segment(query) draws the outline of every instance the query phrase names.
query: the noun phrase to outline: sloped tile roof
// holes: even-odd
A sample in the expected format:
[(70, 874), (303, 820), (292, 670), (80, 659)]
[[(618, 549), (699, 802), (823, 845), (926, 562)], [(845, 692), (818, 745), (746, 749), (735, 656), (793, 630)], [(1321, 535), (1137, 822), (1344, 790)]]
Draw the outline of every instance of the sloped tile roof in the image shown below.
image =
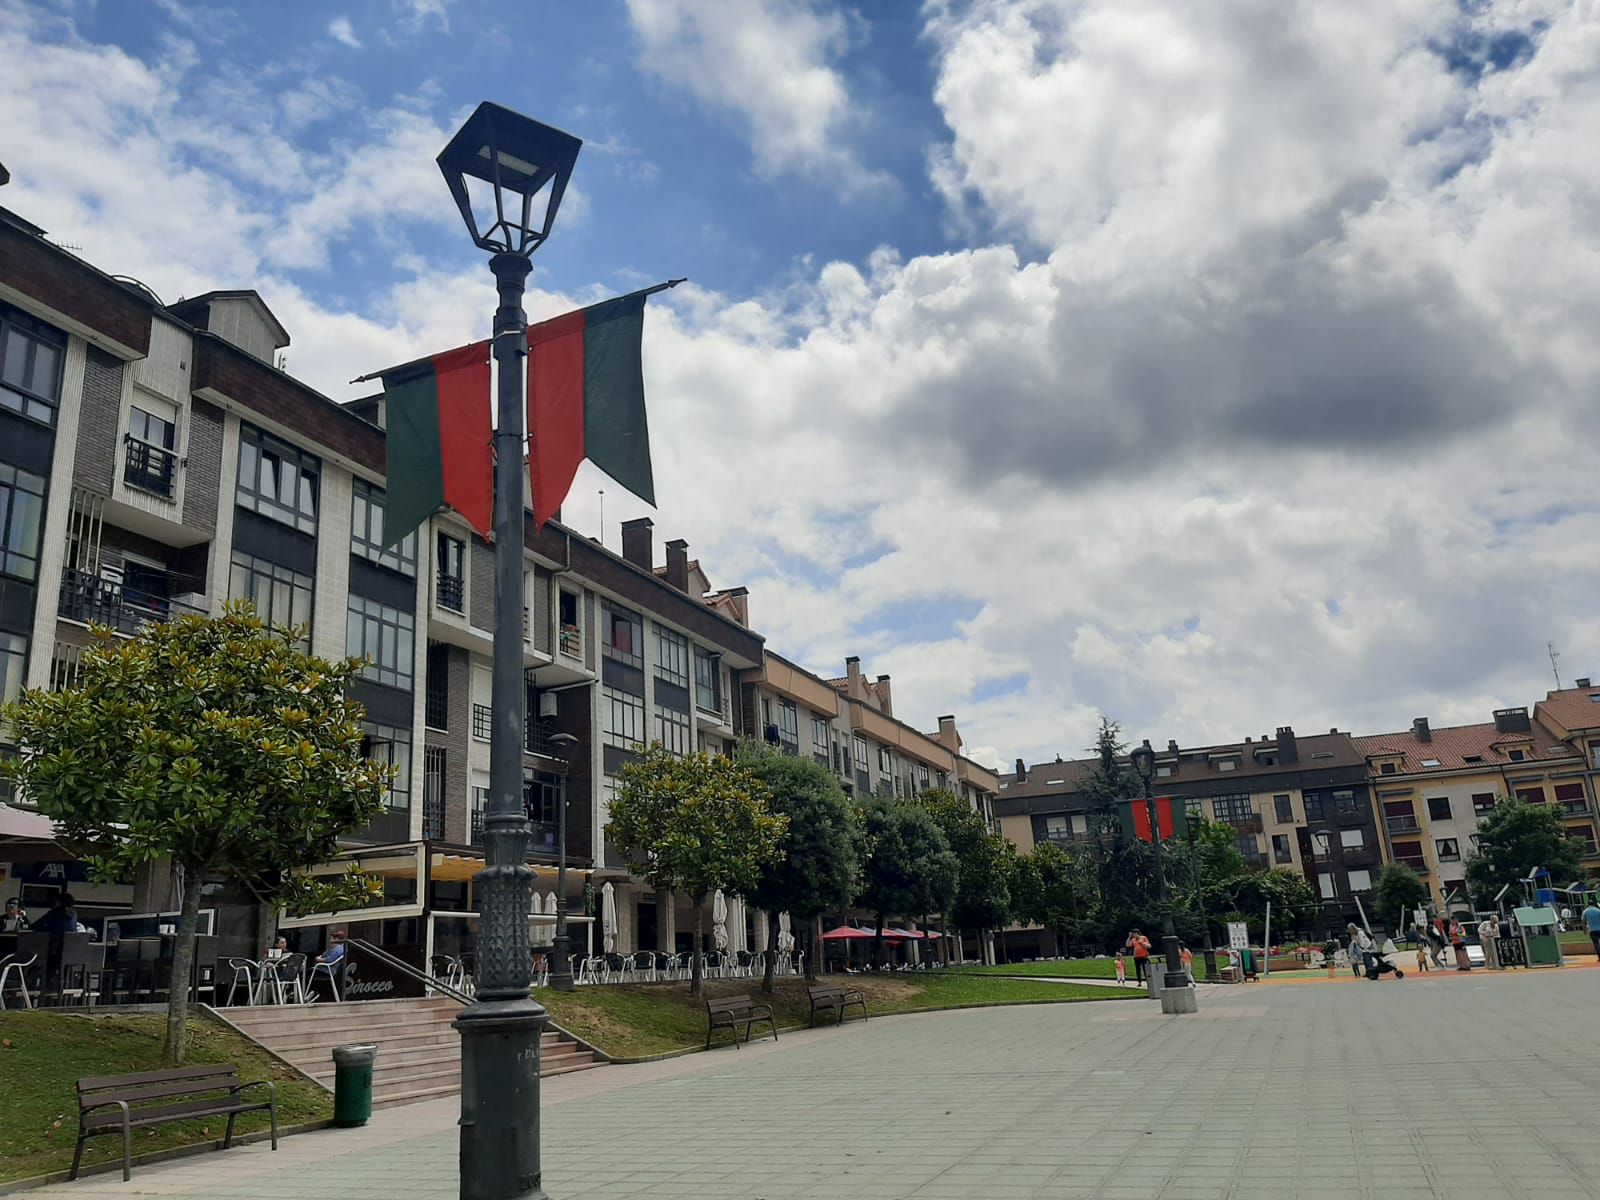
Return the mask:
[[(1402, 756), (1399, 773), (1410, 774), (1461, 769), (1479, 766), (1495, 768), (1514, 764), (1508, 752), (1515, 748), (1524, 752), (1524, 761), (1546, 761), (1577, 757), (1577, 752), (1561, 742), (1557, 734), (1534, 720), (1530, 732), (1501, 732), (1493, 722), (1433, 729), (1430, 741), (1420, 741), (1412, 729), (1382, 734), (1357, 736), (1352, 739), (1363, 755), (1369, 759), (1394, 755)], [(1473, 756), (1481, 761), (1468, 762)]]

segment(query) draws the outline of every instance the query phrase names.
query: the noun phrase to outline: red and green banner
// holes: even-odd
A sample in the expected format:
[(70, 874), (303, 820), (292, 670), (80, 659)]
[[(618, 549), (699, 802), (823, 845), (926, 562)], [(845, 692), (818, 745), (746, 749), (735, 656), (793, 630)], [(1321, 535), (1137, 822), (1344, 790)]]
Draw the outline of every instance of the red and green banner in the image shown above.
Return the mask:
[[(1169, 840), (1187, 830), (1186, 809), (1182, 801), (1169, 796), (1162, 796), (1153, 798), (1161, 841)], [(1124, 833), (1140, 841), (1149, 842), (1153, 840), (1149, 808), (1146, 801), (1139, 799), (1123, 802)]]
[(648, 504), (655, 503), (642, 370), (642, 333), (645, 302), (652, 288), (557, 317), (529, 327), (528, 404), (533, 511), (536, 528), (554, 517), (568, 493), (580, 463), (586, 458)]
[(442, 506), (450, 505), (486, 538), (492, 528), (493, 485), (489, 342), (481, 342), (397, 367), (382, 374), (386, 400), (387, 494), (384, 527), (385, 545), (396, 545)]

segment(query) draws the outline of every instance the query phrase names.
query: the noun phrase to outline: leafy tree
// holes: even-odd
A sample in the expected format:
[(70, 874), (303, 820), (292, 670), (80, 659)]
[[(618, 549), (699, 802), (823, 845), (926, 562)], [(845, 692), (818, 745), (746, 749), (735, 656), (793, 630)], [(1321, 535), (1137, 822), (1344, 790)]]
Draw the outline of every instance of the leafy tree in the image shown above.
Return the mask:
[[(858, 811), (841, 789), (831, 772), (811, 759), (784, 754), (754, 741), (742, 745), (735, 760), (767, 788), (769, 808), (789, 820), (777, 857), (769, 860), (745, 898), (768, 913), (769, 945), (775, 946), (780, 911), (809, 923), (824, 912), (849, 907), (860, 884), (863, 844)], [(763, 990), (773, 992), (777, 955), (767, 954)], [(815, 951), (806, 958), (807, 977), (815, 980), (817, 967)]]
[(762, 873), (780, 853), (789, 818), (770, 812), (768, 789), (743, 763), (704, 752), (678, 757), (656, 743), (622, 769), (606, 832), (636, 870), (656, 887), (682, 891), (691, 898), (694, 915), (694, 944), (691, 995), (703, 995), (703, 912), (706, 896), (719, 889), (745, 896), (756, 887)]
[(392, 769), (362, 755), (361, 707), (348, 697), (348, 686), (362, 664), (356, 659), (334, 664), (299, 650), (296, 631), (271, 631), (245, 603), (229, 605), (221, 617), (187, 616), (145, 627), (134, 638), (115, 638), (104, 628), (83, 656), (76, 686), (58, 692), (28, 691), (4, 713), (22, 750), (10, 769), (39, 809), (56, 821), (67, 844), (82, 851), (98, 878), (128, 878), (140, 865), (167, 858), (182, 868), (185, 885), (171, 975), (164, 1056), (169, 1064), (182, 1063), (187, 1048), (186, 1016), (202, 884), (219, 879), (241, 884), (264, 904), (305, 911), (359, 907), (379, 885), (356, 873), (326, 884), (296, 872), (333, 858), (341, 835), (370, 821), (384, 805)]
[(1120, 724), (1102, 715), (1094, 749), (1095, 764), (1078, 789), (1086, 797), (1093, 841), (1104, 850), (1124, 841), (1118, 807), (1125, 800), (1142, 796), (1142, 782), (1126, 758), (1126, 744), (1121, 739)]
[(1274, 927), (1287, 931), (1302, 920), (1304, 915), (1316, 908), (1316, 898), (1304, 876), (1293, 870), (1278, 868), (1267, 871), (1246, 871), (1213, 892), (1215, 905), (1208, 904), (1208, 910), (1216, 912), (1231, 911), (1243, 915), (1258, 925), (1265, 921), (1267, 905), (1270, 901)]
[(1098, 899), (1093, 863), (1082, 851), (1067, 849), (1050, 842), (1037, 844), (1031, 854), (1019, 856), (1015, 861), (1012, 888), (1013, 909), (1017, 918), (1055, 931), (1059, 942), (1082, 937), (1087, 928), (1087, 921)]
[(876, 915), (875, 961), (882, 962), (882, 941), (886, 918), (890, 915), (916, 916), (933, 911), (946, 912), (955, 897), (958, 877), (957, 860), (928, 810), (917, 805), (880, 796), (868, 802), (862, 810), (867, 853), (858, 903)]
[(949, 912), (959, 928), (983, 931), (1003, 926), (1009, 918), (1011, 907), (1010, 883), (1014, 875), (1015, 849), (1008, 840), (992, 832), (980, 814), (966, 801), (947, 789), (931, 789), (912, 801), (933, 817), (958, 863), (954, 902)]
[(1428, 888), (1416, 871), (1406, 864), (1396, 862), (1387, 864), (1382, 868), (1375, 889), (1375, 904), (1385, 922), (1400, 913), (1400, 924), (1395, 928), (1402, 929), (1409, 927), (1410, 914), (1428, 904), (1430, 897)]
[(1548, 869), (1554, 881), (1563, 885), (1583, 877), (1582, 852), (1577, 842), (1566, 836), (1556, 809), (1545, 804), (1530, 804), (1515, 798), (1501, 798), (1479, 827), (1477, 835), (1478, 849), (1467, 862), (1466, 881), (1476, 907), (1492, 908), (1494, 895), (1505, 885), (1517, 886), (1536, 868)]

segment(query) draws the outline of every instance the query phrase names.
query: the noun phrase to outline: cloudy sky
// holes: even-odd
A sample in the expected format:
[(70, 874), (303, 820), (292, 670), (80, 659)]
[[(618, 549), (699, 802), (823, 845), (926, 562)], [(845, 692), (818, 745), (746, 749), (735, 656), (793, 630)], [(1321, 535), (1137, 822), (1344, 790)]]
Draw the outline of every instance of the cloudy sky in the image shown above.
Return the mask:
[[(971, 748), (993, 760), (1081, 753), (1102, 711), (1155, 742), (1233, 739), (1289, 723), (1302, 732), (1486, 720), (1492, 707), (1533, 702), (1553, 683), (1546, 642), (1560, 649), (1562, 677), (1600, 673), (1600, 154), (1600, 8), (1591, 0), (931, 0), (921, 6), (829, 0), (612, 0), (527, 7), (469, 0), (354, 0), (227, 7), (176, 0), (0, 1), (0, 156), (14, 176), (0, 199), (106, 269), (139, 277), (169, 301), (210, 288), (256, 286), (290, 331), (289, 370), (342, 400), (355, 374), (485, 335), (492, 303), (487, 270), (465, 237), (431, 160), (467, 111), (488, 97), (572, 131), (587, 142), (555, 236), (538, 257), (529, 307), (540, 315), (677, 274), (693, 280), (650, 310), (645, 349), (658, 480), (657, 540), (685, 536), (717, 586), (748, 585), (754, 620), (776, 650), (830, 675), (850, 652), (895, 680), (896, 713), (922, 726), (955, 711)], [(597, 533), (599, 476), (585, 470), (566, 515)], [(645, 509), (608, 487), (605, 534)]]

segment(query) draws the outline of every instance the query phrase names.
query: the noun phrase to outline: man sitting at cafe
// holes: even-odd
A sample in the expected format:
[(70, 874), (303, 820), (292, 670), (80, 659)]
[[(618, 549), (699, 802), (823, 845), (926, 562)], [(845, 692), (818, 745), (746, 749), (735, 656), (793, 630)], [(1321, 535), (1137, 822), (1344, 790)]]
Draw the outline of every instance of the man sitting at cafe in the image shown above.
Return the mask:
[(33, 932), (62, 933), (77, 933), (81, 928), (75, 908), (75, 900), (69, 893), (61, 892), (57, 894), (53, 907), (45, 915), (32, 925)]
[(18, 933), (27, 931), (31, 928), (26, 913), (21, 907), (17, 899), (13, 898), (6, 901), (3, 915), (0, 915), (0, 933)]
[(326, 951), (317, 958), (316, 963), (338, 967), (344, 958), (346, 950), (345, 942), (346, 934), (343, 930), (336, 930), (331, 936), (332, 940)]

